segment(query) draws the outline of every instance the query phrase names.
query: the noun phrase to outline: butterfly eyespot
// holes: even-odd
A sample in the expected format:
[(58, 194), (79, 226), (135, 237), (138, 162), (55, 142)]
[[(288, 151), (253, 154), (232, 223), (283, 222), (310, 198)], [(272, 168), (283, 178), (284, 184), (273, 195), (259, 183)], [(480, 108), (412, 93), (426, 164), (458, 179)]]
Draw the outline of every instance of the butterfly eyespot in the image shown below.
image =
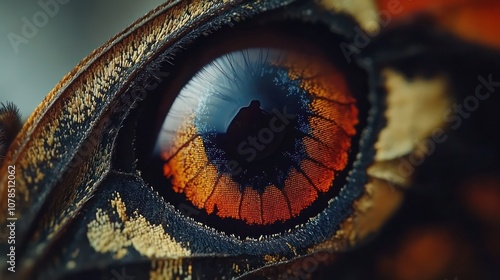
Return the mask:
[(498, 1), (337, 1), (285, 0), (247, 1), (231, 0), (189, 1), (172, 0), (164, 3), (89, 55), (54, 88), (21, 128), (15, 107), (0, 104), (0, 193), (0, 220), (11, 227), (8, 242), (0, 242), (0, 251), (11, 252), (0, 260), (0, 279), (49, 279), (130, 278), (143, 279), (324, 279), (457, 279), (470, 274), (479, 279), (496, 279), (499, 274), (495, 265), (498, 225), (500, 133), (494, 127), (499, 117), (500, 58), (495, 11), (499, 11)]
[(157, 107), (157, 132), (148, 143), (151, 147), (147, 157), (139, 158), (139, 167), (145, 180), (174, 205), (188, 205), (201, 212), (194, 219), (224, 232), (244, 236), (254, 236), (277, 233), (300, 225), (324, 210), (329, 200), (335, 197), (345, 184), (353, 163), (366, 111), (366, 98), (352, 88), (352, 80), (361, 70), (346, 65), (345, 60), (328, 51), (331, 46), (317, 41), (300, 40), (298, 35), (287, 37), (264, 32), (259, 40), (254, 34), (247, 35), (256, 40), (225, 39), (226, 47), (200, 52), (198, 68), (180, 76), (184, 83), (175, 91), (168, 89)]

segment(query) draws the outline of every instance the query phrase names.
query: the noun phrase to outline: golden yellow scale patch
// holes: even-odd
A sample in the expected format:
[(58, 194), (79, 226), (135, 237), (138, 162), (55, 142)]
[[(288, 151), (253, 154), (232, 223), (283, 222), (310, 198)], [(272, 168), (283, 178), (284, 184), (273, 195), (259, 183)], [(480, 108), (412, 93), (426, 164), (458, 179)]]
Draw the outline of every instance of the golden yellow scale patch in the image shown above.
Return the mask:
[[(119, 194), (115, 192), (114, 199), (110, 200), (111, 209), (114, 209), (112, 213), (99, 208), (96, 213), (96, 218), (88, 224), (87, 237), (92, 248), (96, 251), (102, 253), (112, 253), (115, 259), (122, 259), (127, 253), (128, 247), (132, 247), (142, 255), (151, 258), (179, 258), (191, 256), (190, 250), (185, 248), (179, 243), (174, 240), (169, 234), (165, 232), (162, 226), (152, 224), (136, 211), (129, 217), (126, 213), (126, 206)], [(118, 217), (119, 219), (112, 219), (112, 216)], [(114, 222), (111, 220), (119, 220)]]
[(353, 16), (357, 20), (361, 27), (363, 29), (373, 34), (379, 32), (380, 26), (378, 20), (377, 12), (378, 8), (374, 0), (317, 0), (318, 4), (322, 6), (326, 9), (331, 11), (345, 13)]

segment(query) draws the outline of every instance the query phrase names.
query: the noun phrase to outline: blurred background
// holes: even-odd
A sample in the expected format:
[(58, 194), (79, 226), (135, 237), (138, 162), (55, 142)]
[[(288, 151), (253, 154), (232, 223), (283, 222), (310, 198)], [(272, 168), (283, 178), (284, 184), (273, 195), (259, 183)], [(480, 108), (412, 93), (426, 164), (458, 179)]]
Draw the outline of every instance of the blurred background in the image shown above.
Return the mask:
[[(104, 1), (92, 0), (81, 1), (75, 0), (42, 0), (38, 1), (0, 1), (0, 102), (8, 101), (13, 102), (20, 108), (23, 119), (27, 118), (48, 92), (81, 60), (113, 36), (152, 9), (161, 4), (165, 0), (145, 0), (141, 1), (127, 0), (108, 0)], [(30, 29), (30, 24), (36, 28)]]

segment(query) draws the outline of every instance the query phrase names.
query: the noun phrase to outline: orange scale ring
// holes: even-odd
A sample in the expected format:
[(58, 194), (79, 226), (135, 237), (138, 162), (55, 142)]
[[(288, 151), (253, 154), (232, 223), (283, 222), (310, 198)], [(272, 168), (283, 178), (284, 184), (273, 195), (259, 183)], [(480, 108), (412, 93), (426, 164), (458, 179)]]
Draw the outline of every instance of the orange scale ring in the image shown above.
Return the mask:
[[(308, 123), (310, 128), (309, 135), (302, 138), (307, 154), (297, 167), (291, 168), (282, 187), (271, 185), (260, 191), (250, 186), (241, 186), (228, 174), (219, 173), (217, 165), (209, 161), (205, 151), (204, 143), (194, 124), (195, 116), (190, 116), (184, 120), (180, 130), (175, 133), (173, 144), (161, 152), (164, 160), (164, 176), (171, 180), (174, 192), (185, 194), (186, 199), (196, 207), (221, 218), (230, 218), (243, 221), (250, 225), (268, 225), (298, 217), (301, 212), (313, 204), (321, 194), (329, 191), (334, 184), (335, 176), (347, 166), (352, 137), (356, 134), (356, 126), (358, 122), (358, 113), (356, 101), (350, 93), (343, 75), (332, 66), (317, 62), (312, 68), (310, 61), (296, 59), (293, 65), (285, 62), (279, 65), (288, 69), (290, 80), (301, 80), (300, 87), (310, 95)], [(308, 69), (300, 72), (295, 69)]]

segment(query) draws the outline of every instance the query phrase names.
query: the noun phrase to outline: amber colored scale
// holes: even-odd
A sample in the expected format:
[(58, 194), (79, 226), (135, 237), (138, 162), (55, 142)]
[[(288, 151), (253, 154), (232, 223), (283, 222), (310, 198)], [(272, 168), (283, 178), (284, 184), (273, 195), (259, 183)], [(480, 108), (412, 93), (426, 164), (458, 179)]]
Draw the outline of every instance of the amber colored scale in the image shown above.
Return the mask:
[[(219, 217), (241, 220), (248, 224), (267, 225), (288, 220), (299, 216), (301, 212), (313, 204), (319, 196), (327, 192), (334, 186), (335, 176), (345, 168), (348, 163), (348, 153), (351, 146), (351, 139), (356, 133), (355, 127), (358, 122), (358, 113), (354, 99), (350, 93), (343, 76), (338, 70), (314, 57), (313, 63), (293, 54), (279, 65), (288, 69), (290, 81), (300, 81), (300, 87), (308, 96), (309, 101), (307, 111), (302, 113), (309, 129), (305, 132), (296, 131), (288, 135), (285, 129), (276, 134), (248, 163), (243, 157), (233, 162), (232, 172), (227, 172), (227, 162), (210, 160), (207, 156), (205, 142), (194, 124), (194, 115), (183, 121), (184, 125), (176, 135), (175, 144), (162, 154), (164, 161), (164, 176), (170, 179), (175, 192), (182, 193), (195, 206)], [(245, 172), (244, 168), (238, 171), (238, 163), (242, 163), (251, 168), (273, 161), (284, 142), (289, 141), (289, 135), (302, 135), (291, 141), (299, 141), (306, 151), (297, 165), (290, 167), (282, 184), (270, 184), (263, 186), (241, 185), (238, 179), (238, 172)], [(236, 151), (241, 140), (257, 134), (268, 126), (278, 127), (284, 125), (276, 121), (272, 124), (273, 114), (262, 110), (259, 100), (254, 100), (248, 106), (241, 108), (228, 127), (229, 150)], [(271, 173), (276, 171), (266, 170)]]

